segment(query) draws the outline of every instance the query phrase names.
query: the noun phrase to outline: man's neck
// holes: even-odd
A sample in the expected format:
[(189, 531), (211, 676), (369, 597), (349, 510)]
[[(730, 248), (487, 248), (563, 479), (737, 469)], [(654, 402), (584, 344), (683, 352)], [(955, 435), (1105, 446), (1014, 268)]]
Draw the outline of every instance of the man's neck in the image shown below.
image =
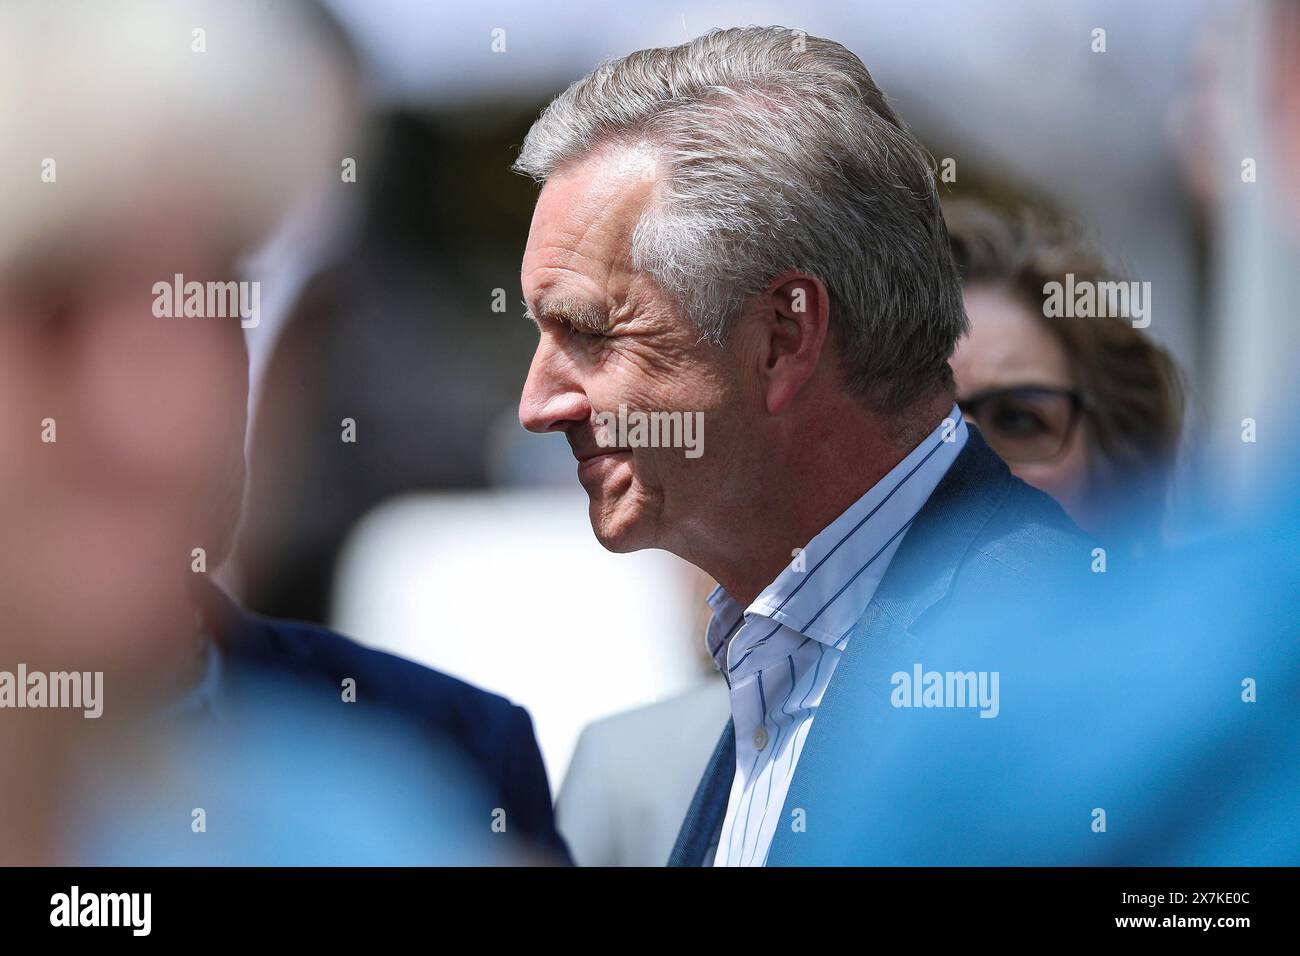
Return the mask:
[(851, 406), (840, 415), (822, 415), (779, 453), (759, 493), (746, 503), (745, 513), (731, 513), (726, 520), (730, 533), (723, 531), (714, 540), (723, 545), (691, 562), (711, 575), (741, 606), (747, 606), (791, 564), (796, 549), (802, 548), (872, 488), (915, 448), (951, 411), (953, 396), (942, 392), (901, 415), (888, 418)]

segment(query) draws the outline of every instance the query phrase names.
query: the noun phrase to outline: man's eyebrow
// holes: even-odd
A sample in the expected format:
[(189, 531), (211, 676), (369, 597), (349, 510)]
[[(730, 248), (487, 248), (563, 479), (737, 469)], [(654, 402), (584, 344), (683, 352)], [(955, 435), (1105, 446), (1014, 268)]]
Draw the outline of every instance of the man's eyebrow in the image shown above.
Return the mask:
[(536, 322), (546, 321), (567, 326), (579, 332), (594, 334), (602, 334), (608, 330), (610, 325), (610, 315), (607, 309), (590, 303), (572, 299), (555, 298), (539, 300), (535, 311), (529, 307), (526, 312), (526, 317)]

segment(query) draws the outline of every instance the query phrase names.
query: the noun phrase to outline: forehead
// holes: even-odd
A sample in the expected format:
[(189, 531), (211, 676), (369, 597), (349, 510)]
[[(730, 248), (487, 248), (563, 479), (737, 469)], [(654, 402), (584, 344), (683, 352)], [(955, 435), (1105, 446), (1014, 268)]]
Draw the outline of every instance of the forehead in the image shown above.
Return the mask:
[(604, 301), (624, 293), (632, 280), (630, 253), (634, 230), (654, 191), (653, 166), (642, 148), (633, 147), (612, 148), (564, 168), (549, 179), (542, 190), (535, 209), (522, 264), (521, 279), (526, 297), (532, 305), (543, 294)]
[(977, 285), (964, 290), (964, 303), (970, 322), (970, 333), (958, 343), (953, 362), (960, 390), (967, 394), (993, 387), (1033, 384), (1069, 387), (1074, 384), (1069, 359), (1059, 339), (1045, 324), (1048, 320), (1034, 314), (1031, 309), (1008, 291), (994, 287)]

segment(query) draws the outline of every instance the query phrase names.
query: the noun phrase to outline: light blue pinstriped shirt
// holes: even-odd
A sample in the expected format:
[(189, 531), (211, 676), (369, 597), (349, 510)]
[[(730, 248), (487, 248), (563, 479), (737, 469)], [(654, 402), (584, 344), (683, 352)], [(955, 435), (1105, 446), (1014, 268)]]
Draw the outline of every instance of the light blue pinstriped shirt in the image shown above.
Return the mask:
[(714, 866), (763, 866), (779, 824), (790, 781), (819, 705), (851, 631), (863, 614), (910, 524), (965, 445), (969, 432), (956, 405), (947, 418), (891, 471), (812, 540), (785, 570), (745, 610), (720, 586), (708, 599), (713, 612), (706, 634), (706, 646), (729, 685), (736, 740), (737, 764), (727, 810), (714, 857)]

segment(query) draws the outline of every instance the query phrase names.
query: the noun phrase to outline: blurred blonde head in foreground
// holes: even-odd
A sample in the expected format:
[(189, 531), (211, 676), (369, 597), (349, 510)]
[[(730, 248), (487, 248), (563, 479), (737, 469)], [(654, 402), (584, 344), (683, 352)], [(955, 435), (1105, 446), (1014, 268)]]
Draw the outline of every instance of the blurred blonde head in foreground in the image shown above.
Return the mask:
[(0, 826), (19, 859), (39, 858), (42, 793), (58, 766), (61, 745), (169, 695), (193, 676), (198, 641), (187, 585), (200, 564), (211, 574), (221, 566), (237, 523), (243, 482), (248, 357), (239, 317), (158, 317), (154, 286), (177, 277), (206, 284), (258, 278), (239, 274), (238, 262), (300, 197), (336, 177), (353, 108), (351, 85), (323, 42), (316, 10), (295, 4), (247, 2), (16, 2), (0, 9), (0, 335), (0, 670), (103, 672), (103, 721), (85, 721), (80, 710), (13, 710), (0, 723), (0, 755), (29, 770), (5, 788)]

